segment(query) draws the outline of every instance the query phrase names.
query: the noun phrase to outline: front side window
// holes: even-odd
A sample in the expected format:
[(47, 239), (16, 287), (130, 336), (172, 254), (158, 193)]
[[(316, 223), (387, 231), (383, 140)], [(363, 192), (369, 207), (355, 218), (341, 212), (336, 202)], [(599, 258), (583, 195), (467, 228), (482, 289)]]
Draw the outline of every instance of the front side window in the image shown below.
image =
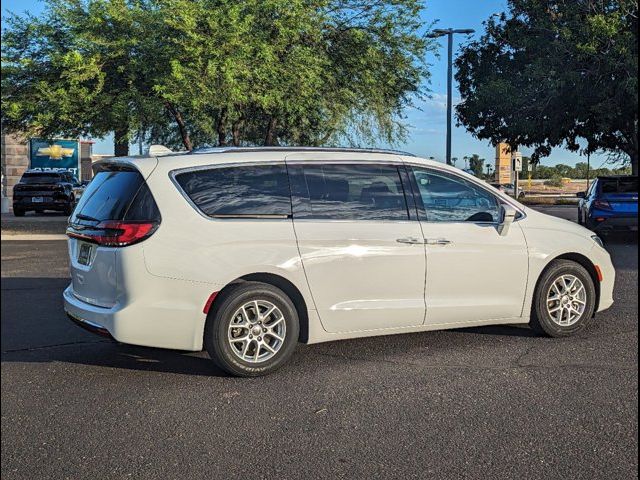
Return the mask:
[(413, 167), (413, 174), (424, 209), (427, 222), (475, 222), (482, 223), (487, 222), (492, 223), (499, 222), (500, 216), (500, 209), (498, 199), (486, 190), (458, 176), (434, 170)]
[(215, 168), (180, 173), (174, 177), (185, 193), (197, 207), (207, 216), (220, 218), (229, 217), (278, 216), (291, 216), (290, 190), (285, 165), (255, 165)]
[(345, 220), (378, 220), (382, 221), (399, 220), (409, 220), (408, 211), (398, 167), (390, 165), (362, 164), (325, 164), (323, 165), (295, 165), (290, 168), (293, 190), (296, 198), (294, 218)]

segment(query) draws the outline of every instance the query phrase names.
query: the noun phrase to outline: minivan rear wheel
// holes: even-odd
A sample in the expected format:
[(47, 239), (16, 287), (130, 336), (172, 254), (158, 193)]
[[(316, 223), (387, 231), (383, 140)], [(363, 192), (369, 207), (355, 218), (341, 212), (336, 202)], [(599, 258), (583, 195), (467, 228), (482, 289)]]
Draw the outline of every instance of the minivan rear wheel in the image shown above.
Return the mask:
[(247, 377), (264, 375), (272, 372), (283, 365), (291, 355), (297, 343), (299, 332), (299, 322), (296, 308), (287, 295), (275, 286), (258, 282), (243, 282), (226, 288), (216, 300), (206, 322), (204, 338), (205, 347), (209, 355), (218, 367), (232, 375)]
[(535, 294), (530, 325), (534, 330), (552, 337), (560, 337), (572, 335), (586, 327), (593, 317), (596, 300), (596, 292), (594, 282), (591, 276), (583, 266), (570, 260), (554, 260), (543, 273), (538, 283)]

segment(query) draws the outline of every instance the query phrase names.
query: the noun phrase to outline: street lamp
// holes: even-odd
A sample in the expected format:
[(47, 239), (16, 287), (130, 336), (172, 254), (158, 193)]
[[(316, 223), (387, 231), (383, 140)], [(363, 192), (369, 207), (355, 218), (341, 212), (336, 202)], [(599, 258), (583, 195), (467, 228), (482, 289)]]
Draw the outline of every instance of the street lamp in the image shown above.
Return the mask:
[(450, 165), (451, 163), (451, 141), (452, 97), (452, 89), (453, 37), (454, 34), (465, 34), (470, 35), (476, 31), (472, 29), (436, 29), (427, 36), (430, 38), (437, 38), (446, 35), (448, 36), (448, 66), (447, 89), (447, 122), (446, 145), (446, 163)]

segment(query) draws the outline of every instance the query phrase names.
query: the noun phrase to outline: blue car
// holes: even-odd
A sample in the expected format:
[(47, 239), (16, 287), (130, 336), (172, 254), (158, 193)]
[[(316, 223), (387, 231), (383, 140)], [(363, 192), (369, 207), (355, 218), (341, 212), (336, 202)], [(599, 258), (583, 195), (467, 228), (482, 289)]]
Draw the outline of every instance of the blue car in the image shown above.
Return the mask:
[(638, 231), (638, 176), (605, 176), (597, 178), (586, 192), (581, 192), (577, 194), (580, 199), (578, 209), (578, 219), (579, 223), (594, 231), (604, 234), (614, 231)]

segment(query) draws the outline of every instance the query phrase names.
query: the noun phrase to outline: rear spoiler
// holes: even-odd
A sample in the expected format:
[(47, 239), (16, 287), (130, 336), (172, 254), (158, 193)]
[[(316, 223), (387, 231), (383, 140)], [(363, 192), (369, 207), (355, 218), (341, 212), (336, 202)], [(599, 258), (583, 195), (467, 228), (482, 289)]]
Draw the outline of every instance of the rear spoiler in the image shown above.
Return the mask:
[(92, 170), (94, 175), (103, 171), (138, 171), (146, 180), (158, 164), (158, 159), (155, 157), (111, 157), (96, 162), (92, 164)]

